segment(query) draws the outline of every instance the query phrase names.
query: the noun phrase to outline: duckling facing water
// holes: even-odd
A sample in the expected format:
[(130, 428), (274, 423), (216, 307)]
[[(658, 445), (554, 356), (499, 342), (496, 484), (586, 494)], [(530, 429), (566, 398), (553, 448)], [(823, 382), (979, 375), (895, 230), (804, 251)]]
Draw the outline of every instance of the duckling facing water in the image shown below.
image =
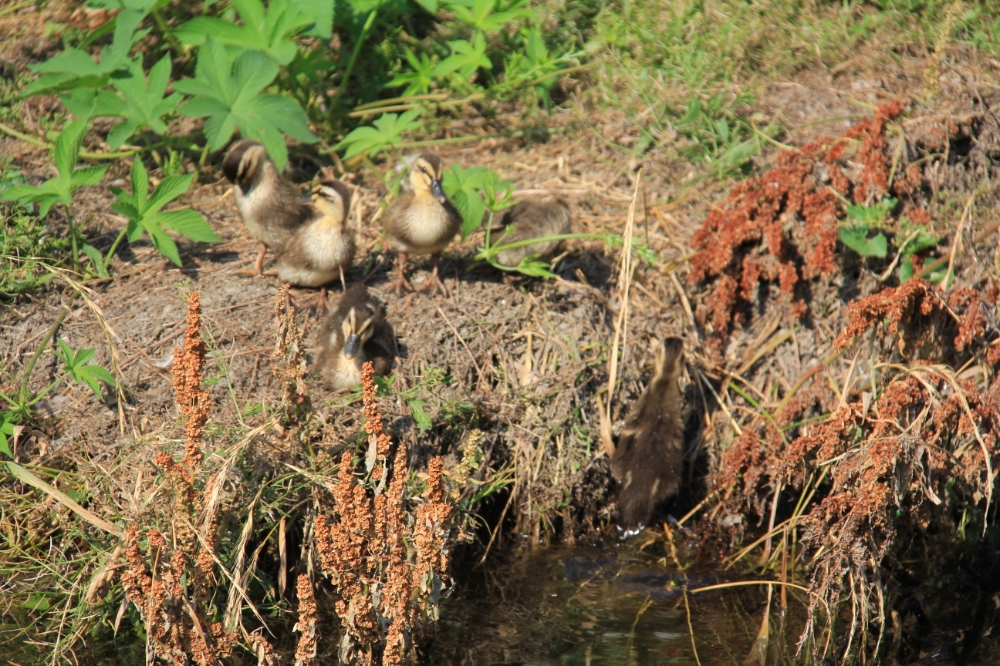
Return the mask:
[(316, 364), (327, 386), (335, 391), (351, 388), (361, 383), (361, 370), (365, 361), (373, 361), (375, 375), (385, 376), (391, 368), (397, 349), (393, 329), (385, 318), (385, 311), (381, 303), (371, 295), (363, 284), (356, 283), (344, 293), (337, 308), (325, 321), (319, 334), (319, 352)]
[[(545, 238), (569, 233), (571, 225), (569, 208), (564, 201), (555, 197), (547, 197), (520, 202), (505, 212), (497, 229), (491, 230), (490, 242), (494, 245), (507, 245), (535, 238)], [(548, 259), (555, 255), (563, 244), (561, 240), (550, 240), (501, 251), (495, 258), (501, 266), (517, 267), (523, 259), (531, 255), (537, 255), (539, 259)]]
[(347, 291), (343, 269), (350, 266), (355, 254), (356, 246), (353, 234), (343, 226), (350, 208), (351, 192), (339, 179), (323, 180), (313, 191), (312, 198), (316, 212), (314, 217), (300, 227), (286, 242), (278, 256), (277, 273), (280, 280), (297, 286), (322, 287), (334, 279), (339, 274), (343, 290)]
[(387, 209), (384, 218), (384, 229), (390, 245), (398, 251), (399, 279), (396, 286), (400, 293), (404, 286), (413, 289), (406, 278), (405, 269), (408, 254), (431, 254), (434, 262), (433, 274), (421, 289), (426, 289), (434, 286), (446, 291), (438, 276), (441, 251), (448, 246), (461, 227), (462, 217), (447, 198), (442, 188), (442, 164), (439, 157), (432, 153), (421, 153), (415, 161), (409, 177), (414, 191), (402, 193)]
[(259, 252), (254, 265), (253, 275), (261, 275), (263, 266), (263, 260), (268, 247), (277, 252), (300, 226), (313, 216), (313, 210), (307, 203), (301, 200), (299, 191), (282, 179), (275, 166), (260, 143), (252, 140), (243, 140), (232, 146), (223, 161), (222, 169), (226, 178), (236, 186), (234, 190), (237, 205), (244, 223), (250, 233), (260, 244)]
[(622, 525), (629, 534), (639, 531), (650, 518), (656, 505), (677, 492), (680, 483), (684, 455), (683, 428), (681, 417), (682, 399), (677, 381), (680, 375), (683, 347), (683, 341), (675, 337), (667, 337), (658, 348), (655, 361), (655, 375), (627, 418), (617, 449), (611, 461), (611, 470), (619, 484), (617, 501)]

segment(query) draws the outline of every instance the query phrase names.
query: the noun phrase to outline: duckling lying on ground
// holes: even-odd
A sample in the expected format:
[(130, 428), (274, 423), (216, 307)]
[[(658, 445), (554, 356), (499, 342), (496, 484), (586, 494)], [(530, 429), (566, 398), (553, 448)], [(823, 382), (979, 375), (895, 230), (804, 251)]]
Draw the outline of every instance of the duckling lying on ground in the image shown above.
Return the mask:
[(242, 140), (231, 147), (223, 162), (222, 169), (226, 178), (236, 185), (234, 189), (237, 205), (244, 223), (253, 238), (259, 241), (260, 246), (252, 275), (261, 275), (264, 257), (268, 247), (277, 252), (300, 226), (313, 216), (312, 208), (302, 200), (297, 189), (283, 180), (261, 143), (251, 140)]
[(681, 417), (682, 399), (677, 381), (681, 370), (683, 340), (668, 336), (656, 351), (655, 375), (627, 418), (617, 449), (611, 461), (611, 470), (619, 484), (617, 502), (622, 525), (627, 536), (641, 531), (657, 504), (677, 492), (681, 478), (684, 453), (683, 428)]
[(325, 321), (318, 336), (319, 352), (316, 363), (326, 385), (335, 391), (351, 388), (361, 383), (361, 370), (365, 362), (372, 361), (376, 375), (384, 376), (390, 371), (397, 349), (393, 329), (386, 319), (383, 306), (377, 299), (369, 294), (367, 289), (362, 283), (356, 283), (344, 293), (336, 310)]
[[(498, 227), (491, 230), (490, 244), (494, 246), (508, 245), (536, 238), (545, 238), (569, 233), (571, 225), (570, 213), (567, 204), (556, 197), (544, 197), (520, 202), (505, 212)], [(538, 259), (548, 259), (555, 255), (562, 245), (562, 240), (549, 240), (504, 250), (497, 254), (496, 260), (501, 266), (517, 267), (523, 259), (531, 255), (538, 255)]]
[(441, 186), (442, 170), (441, 160), (436, 154), (424, 153), (417, 157), (411, 169), (410, 180), (414, 191), (402, 193), (387, 209), (384, 218), (384, 229), (390, 245), (398, 251), (399, 279), (395, 287), (399, 293), (404, 287), (413, 288), (406, 279), (405, 268), (408, 254), (431, 254), (434, 262), (433, 274), (420, 290), (435, 286), (447, 293), (439, 278), (440, 252), (447, 247), (459, 230), (462, 220), (461, 215), (448, 200)]
[(339, 274), (343, 289), (346, 293), (344, 273), (345, 266), (349, 268), (354, 258), (356, 246), (353, 234), (343, 225), (350, 209), (351, 192), (339, 179), (323, 180), (314, 188), (312, 196), (315, 209), (315, 216), (300, 227), (287, 241), (279, 254), (276, 272), (280, 280), (297, 286), (323, 287), (332, 280)]

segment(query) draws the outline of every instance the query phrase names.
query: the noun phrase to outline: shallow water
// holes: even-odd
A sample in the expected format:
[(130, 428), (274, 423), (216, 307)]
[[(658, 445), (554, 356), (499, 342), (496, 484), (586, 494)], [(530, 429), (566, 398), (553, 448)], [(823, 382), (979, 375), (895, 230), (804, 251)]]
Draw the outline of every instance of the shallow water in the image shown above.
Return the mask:
[[(614, 665), (699, 663), (703, 665), (744, 663), (758, 631), (766, 595), (760, 591), (712, 592), (687, 596), (687, 605), (682, 591), (726, 581), (719, 573), (692, 571), (677, 573), (677, 566), (665, 558), (638, 552), (638, 544), (627, 543), (568, 548), (552, 548), (502, 564), (488, 563), (489, 571), (478, 568), (467, 571), (464, 582), (442, 606), (439, 640), (431, 652), (434, 664)], [(696, 660), (691, 638), (693, 629), (697, 651)]]

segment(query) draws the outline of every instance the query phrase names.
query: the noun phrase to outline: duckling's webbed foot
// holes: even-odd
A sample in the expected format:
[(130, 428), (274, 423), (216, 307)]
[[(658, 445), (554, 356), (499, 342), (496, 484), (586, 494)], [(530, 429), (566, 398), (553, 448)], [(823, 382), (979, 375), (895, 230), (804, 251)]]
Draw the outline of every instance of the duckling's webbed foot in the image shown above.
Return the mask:
[(439, 253), (432, 255), (434, 265), (431, 276), (425, 280), (419, 291), (425, 291), (429, 289), (436, 288), (447, 298), (450, 298), (450, 293), (439, 277), (439, 272), (440, 255)]

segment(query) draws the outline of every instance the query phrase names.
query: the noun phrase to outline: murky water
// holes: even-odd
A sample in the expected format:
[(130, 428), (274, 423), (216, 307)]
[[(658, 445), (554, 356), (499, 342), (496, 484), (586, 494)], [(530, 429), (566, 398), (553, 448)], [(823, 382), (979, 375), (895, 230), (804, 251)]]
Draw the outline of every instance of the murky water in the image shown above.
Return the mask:
[(637, 552), (638, 544), (629, 543), (570, 548), (553, 548), (497, 566), (496, 562), (466, 572), (464, 585), (443, 605), (439, 639), (432, 651), (434, 664), (609, 665), (699, 663), (705, 666), (743, 664), (758, 633), (766, 595), (760, 590), (713, 592), (686, 596), (681, 591), (727, 581), (721, 574), (689, 570), (682, 574), (668, 558)]

